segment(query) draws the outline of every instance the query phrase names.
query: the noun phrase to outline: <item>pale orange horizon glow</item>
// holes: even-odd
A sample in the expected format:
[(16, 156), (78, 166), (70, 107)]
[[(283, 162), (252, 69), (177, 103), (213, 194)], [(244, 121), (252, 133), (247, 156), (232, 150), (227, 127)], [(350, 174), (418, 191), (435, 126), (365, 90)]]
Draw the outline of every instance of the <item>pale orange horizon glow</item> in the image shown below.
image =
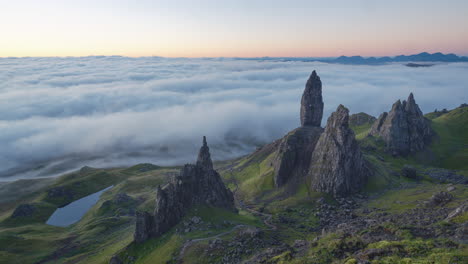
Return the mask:
[(114, 55), (135, 57), (148, 56), (181, 57), (337, 57), (342, 55), (383, 56), (407, 55), (423, 52), (454, 53), (458, 55), (468, 55), (468, 32), (466, 12), (468, 8), (468, 1), (454, 1), (452, 6), (443, 1), (434, 0), (422, 1), (348, 1), (338, 0), (325, 3), (318, 1), (292, 0), (287, 3), (280, 1), (248, 1), (240, 0), (233, 3), (220, 3), (216, 1), (204, 0), (197, 4), (186, 0), (180, 0), (173, 4), (162, 1), (138, 0), (95, 1), (47, 0), (43, 1), (19, 0), (4, 4), (0, 12), (0, 57), (20, 57)]

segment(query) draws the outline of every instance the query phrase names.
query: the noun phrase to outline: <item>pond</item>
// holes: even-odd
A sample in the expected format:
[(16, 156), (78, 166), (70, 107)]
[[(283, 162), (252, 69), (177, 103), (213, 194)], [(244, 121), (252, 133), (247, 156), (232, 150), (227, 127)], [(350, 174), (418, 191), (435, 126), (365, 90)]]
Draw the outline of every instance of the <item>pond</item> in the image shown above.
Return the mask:
[(68, 226), (79, 221), (92, 206), (96, 204), (100, 197), (102, 193), (108, 190), (114, 186), (109, 186), (109, 187), (75, 201), (61, 208), (56, 209), (56, 210), (50, 217), (47, 221), (46, 224), (55, 226), (64, 227)]

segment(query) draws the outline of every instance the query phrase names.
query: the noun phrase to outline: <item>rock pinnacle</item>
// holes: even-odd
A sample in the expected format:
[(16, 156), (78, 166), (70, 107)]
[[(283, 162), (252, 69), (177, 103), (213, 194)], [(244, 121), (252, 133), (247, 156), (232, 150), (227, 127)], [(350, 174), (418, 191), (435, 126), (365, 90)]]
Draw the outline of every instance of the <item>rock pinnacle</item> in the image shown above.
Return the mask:
[(322, 84), (320, 78), (314, 70), (310, 76), (306, 84), (305, 89), (301, 101), (301, 107), (300, 114), (301, 126), (311, 126), (320, 127), (323, 114), (323, 108), (324, 106), (322, 98)]
[(199, 151), (198, 158), (196, 164), (196, 165), (201, 167), (205, 169), (206, 170), (212, 170), (213, 168), (211, 157), (205, 136), (203, 136), (203, 144)]

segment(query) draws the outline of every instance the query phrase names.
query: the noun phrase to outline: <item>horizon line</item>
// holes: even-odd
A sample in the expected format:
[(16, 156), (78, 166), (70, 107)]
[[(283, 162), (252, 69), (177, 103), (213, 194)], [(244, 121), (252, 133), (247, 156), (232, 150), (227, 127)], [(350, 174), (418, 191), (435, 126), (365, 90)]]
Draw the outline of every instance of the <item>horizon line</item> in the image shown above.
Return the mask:
[(439, 53), (445, 55), (449, 55), (453, 54), (459, 57), (468, 57), (468, 53), (466, 54), (449, 53), (437, 52), (432, 53), (423, 51), (423, 52), (407, 54), (388, 55), (380, 56), (373, 56), (351, 55), (329, 56), (252, 56), (254, 57), (248, 56), (197, 56), (193, 57), (181, 56), (161, 56), (157, 55), (139, 56), (120, 55), (116, 54), (112, 55), (89, 55), (75, 56), (71, 55), (67, 56), (0, 56), (0, 59), (17, 58), (76, 58), (99, 57), (113, 57), (136, 58), (158, 58), (181, 59), (209, 59), (216, 58), (239, 59), (250, 59), (273, 58), (302, 58), (325, 59), (332, 59), (342, 57), (380, 58), (387, 57), (393, 58), (399, 56), (408, 56), (417, 55), (425, 53), (432, 55)]

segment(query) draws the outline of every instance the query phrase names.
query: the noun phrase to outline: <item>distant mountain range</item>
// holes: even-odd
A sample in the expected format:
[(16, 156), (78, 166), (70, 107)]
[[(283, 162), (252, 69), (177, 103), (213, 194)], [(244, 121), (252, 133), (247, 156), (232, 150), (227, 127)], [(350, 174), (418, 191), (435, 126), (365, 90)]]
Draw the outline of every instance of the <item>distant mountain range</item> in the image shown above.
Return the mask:
[(324, 58), (302, 57), (273, 57), (251, 58), (238, 58), (244, 60), (269, 60), (292, 61), (301, 61), (305, 62), (316, 61), (331, 63), (345, 64), (360, 65), (376, 65), (389, 63), (396, 62), (468, 62), (468, 57), (460, 56), (451, 53), (449, 54), (444, 54), (439, 52), (431, 54), (426, 52), (421, 53), (412, 55), (400, 55), (393, 57), (386, 56), (384, 57), (373, 57), (351, 56), (342, 56), (335, 58)]

